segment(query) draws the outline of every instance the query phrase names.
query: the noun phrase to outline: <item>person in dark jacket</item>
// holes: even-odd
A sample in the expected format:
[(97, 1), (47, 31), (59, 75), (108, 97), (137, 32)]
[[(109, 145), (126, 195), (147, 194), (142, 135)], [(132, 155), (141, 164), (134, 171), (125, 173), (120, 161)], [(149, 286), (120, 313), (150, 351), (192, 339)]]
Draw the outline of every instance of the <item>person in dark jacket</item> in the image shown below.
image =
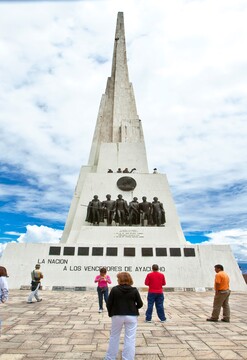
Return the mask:
[(121, 272), (117, 274), (118, 286), (113, 287), (108, 298), (107, 305), (108, 314), (112, 319), (112, 324), (108, 350), (106, 354), (105, 360), (115, 360), (117, 357), (119, 347), (119, 343), (121, 331), (124, 325), (125, 330), (124, 343), (122, 355), (122, 360), (134, 360), (135, 354), (135, 344), (137, 324), (137, 317), (139, 314), (139, 310), (143, 305), (143, 303), (137, 288), (131, 286), (133, 282), (131, 275), (126, 272)]

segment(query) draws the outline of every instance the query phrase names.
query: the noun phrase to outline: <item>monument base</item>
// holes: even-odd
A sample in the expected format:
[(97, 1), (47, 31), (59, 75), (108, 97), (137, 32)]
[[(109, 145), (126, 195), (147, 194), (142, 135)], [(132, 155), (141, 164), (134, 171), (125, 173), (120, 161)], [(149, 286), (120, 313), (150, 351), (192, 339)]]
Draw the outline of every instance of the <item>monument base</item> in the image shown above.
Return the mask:
[(30, 274), (36, 263), (40, 264), (44, 277), (42, 284), (45, 289), (61, 290), (65, 289), (82, 290), (95, 287), (94, 278), (99, 272), (100, 267), (106, 266), (112, 281), (112, 286), (117, 284), (116, 276), (118, 272), (127, 271), (131, 273), (136, 287), (143, 288), (146, 275), (151, 271), (152, 264), (157, 263), (165, 275), (168, 289), (195, 290), (201, 291), (213, 288), (214, 278), (214, 265), (219, 263), (223, 265), (231, 280), (230, 286), (233, 291), (247, 291), (247, 287), (240, 270), (233, 256), (230, 246), (226, 245), (183, 245), (175, 246), (171, 243), (161, 245), (150, 240), (143, 245), (141, 239), (124, 238), (115, 245), (110, 245), (99, 240), (72, 245), (58, 244), (8, 243), (1, 260), (1, 265), (7, 268), (9, 275), (8, 281), (10, 289), (18, 289), (30, 286)]

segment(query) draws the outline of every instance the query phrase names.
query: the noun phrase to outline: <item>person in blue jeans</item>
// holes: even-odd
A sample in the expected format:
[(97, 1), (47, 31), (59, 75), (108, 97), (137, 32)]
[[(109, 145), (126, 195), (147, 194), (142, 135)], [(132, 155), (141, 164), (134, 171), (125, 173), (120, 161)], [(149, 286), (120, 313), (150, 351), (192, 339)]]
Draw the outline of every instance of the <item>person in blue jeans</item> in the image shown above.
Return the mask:
[(99, 305), (99, 311), (97, 312), (101, 313), (103, 310), (103, 297), (105, 301), (105, 303), (107, 303), (108, 297), (108, 284), (111, 284), (111, 280), (109, 276), (107, 274), (107, 269), (104, 267), (103, 266), (100, 270), (100, 274), (96, 276), (95, 280), (93, 281), (96, 283), (98, 283), (97, 289)]
[(166, 320), (164, 308), (164, 299), (163, 288), (166, 284), (165, 275), (159, 272), (159, 267), (157, 264), (153, 264), (155, 265), (152, 265), (152, 272), (148, 274), (147, 275), (145, 281), (145, 285), (149, 287), (147, 299), (147, 304), (148, 306), (146, 312), (146, 322), (151, 322), (152, 318), (153, 307), (155, 303), (155, 305), (158, 317), (160, 320), (160, 322), (165, 322)]

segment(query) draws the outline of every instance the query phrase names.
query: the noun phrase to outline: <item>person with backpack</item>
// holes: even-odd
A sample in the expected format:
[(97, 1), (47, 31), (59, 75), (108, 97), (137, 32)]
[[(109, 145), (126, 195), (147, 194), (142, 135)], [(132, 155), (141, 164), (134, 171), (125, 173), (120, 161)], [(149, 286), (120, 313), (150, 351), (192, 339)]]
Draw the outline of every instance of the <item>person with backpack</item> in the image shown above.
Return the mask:
[(40, 279), (41, 280), (43, 277), (43, 275), (41, 271), (40, 270), (40, 264), (36, 264), (35, 267), (35, 268), (31, 273), (31, 292), (29, 296), (28, 297), (27, 303), (30, 304), (34, 302), (32, 300), (34, 296), (37, 301), (38, 302), (42, 301), (42, 298), (39, 297), (38, 291), (41, 285)]

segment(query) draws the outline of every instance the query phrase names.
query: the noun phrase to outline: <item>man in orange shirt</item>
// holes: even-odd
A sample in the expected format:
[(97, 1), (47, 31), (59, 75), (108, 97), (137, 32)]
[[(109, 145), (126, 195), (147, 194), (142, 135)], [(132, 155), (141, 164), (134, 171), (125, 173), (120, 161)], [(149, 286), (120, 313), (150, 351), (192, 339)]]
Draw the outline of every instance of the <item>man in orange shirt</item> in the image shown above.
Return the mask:
[(230, 294), (229, 285), (229, 277), (225, 271), (224, 270), (223, 266), (219, 264), (218, 264), (214, 266), (216, 274), (215, 277), (215, 281), (214, 285), (215, 291), (214, 301), (213, 305), (213, 309), (211, 317), (206, 320), (208, 321), (217, 322), (220, 314), (221, 306), (223, 309), (223, 317), (220, 321), (226, 322), (230, 322), (230, 315), (229, 298)]

